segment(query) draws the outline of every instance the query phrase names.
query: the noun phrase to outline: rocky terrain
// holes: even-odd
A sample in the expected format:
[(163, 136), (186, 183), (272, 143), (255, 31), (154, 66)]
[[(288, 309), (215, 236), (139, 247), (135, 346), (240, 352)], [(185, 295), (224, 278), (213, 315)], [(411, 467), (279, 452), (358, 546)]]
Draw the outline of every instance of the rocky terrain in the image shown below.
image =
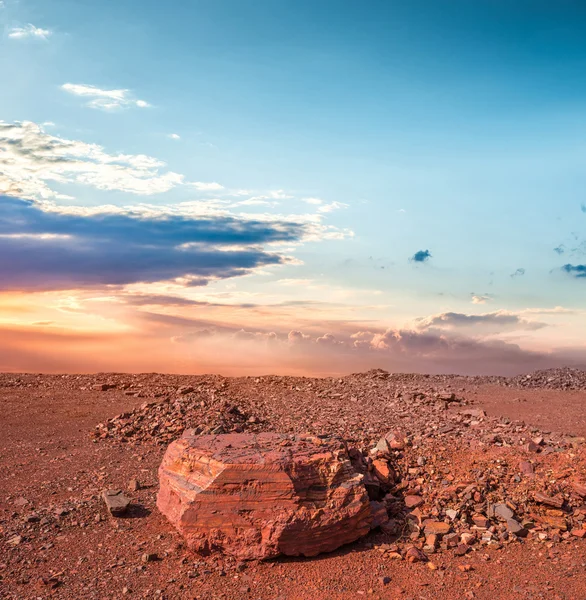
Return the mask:
[[(569, 369), (555, 369), (512, 378), (391, 374), (378, 370), (340, 378), (183, 376), (152, 374), (45, 375), (0, 374), (1, 429), (0, 452), (0, 598), (360, 598), (585, 598), (586, 532), (586, 372)], [(355, 470), (362, 474), (370, 502), (379, 503), (378, 520), (370, 533), (334, 552), (311, 558), (278, 558), (251, 562), (218, 552), (196, 554), (156, 507), (159, 466), (166, 448), (189, 428), (197, 435), (270, 432), (284, 436), (307, 434), (343, 439)], [(121, 489), (129, 504), (117, 517), (111, 513), (102, 493), (109, 489)]]

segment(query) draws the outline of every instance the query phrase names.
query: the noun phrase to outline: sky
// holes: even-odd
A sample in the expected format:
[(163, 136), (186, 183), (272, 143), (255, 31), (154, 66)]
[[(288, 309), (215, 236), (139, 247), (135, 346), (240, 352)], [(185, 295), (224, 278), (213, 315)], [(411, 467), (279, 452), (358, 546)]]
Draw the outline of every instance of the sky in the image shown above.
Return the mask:
[(308, 0), (181, 0), (168, 4), (152, 0), (2, 0), (0, 4), (0, 248), (0, 371), (67, 372), (125, 371), (189, 373), (335, 375), (375, 368), (434, 373), (513, 374), (562, 365), (586, 367), (586, 31), (586, 4), (577, 1), (507, 0), (384, 1)]

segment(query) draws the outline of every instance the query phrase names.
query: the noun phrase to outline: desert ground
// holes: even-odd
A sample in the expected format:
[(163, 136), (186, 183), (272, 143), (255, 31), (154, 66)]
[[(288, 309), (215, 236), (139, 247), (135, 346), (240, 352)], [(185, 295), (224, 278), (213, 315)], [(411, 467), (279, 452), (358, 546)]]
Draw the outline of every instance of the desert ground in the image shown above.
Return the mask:
[[(392, 374), (378, 370), (339, 378), (186, 376), (155, 374), (44, 375), (0, 374), (0, 598), (7, 599), (143, 599), (347, 599), (351, 598), (446, 599), (586, 599), (586, 371), (558, 369), (510, 378)], [(395, 474), (385, 493), (389, 521), (353, 543), (313, 558), (281, 556), (267, 561), (240, 561), (217, 552), (204, 556), (192, 552), (157, 507), (158, 471), (166, 447), (189, 427), (201, 435), (240, 432), (308, 433), (337, 436), (366, 456), (381, 437), (393, 432), (398, 442), (387, 458)], [(109, 514), (100, 493), (113, 488), (124, 490), (133, 504), (121, 519)], [(493, 512), (495, 505), (515, 516), (511, 520)], [(432, 538), (430, 522), (445, 529)]]

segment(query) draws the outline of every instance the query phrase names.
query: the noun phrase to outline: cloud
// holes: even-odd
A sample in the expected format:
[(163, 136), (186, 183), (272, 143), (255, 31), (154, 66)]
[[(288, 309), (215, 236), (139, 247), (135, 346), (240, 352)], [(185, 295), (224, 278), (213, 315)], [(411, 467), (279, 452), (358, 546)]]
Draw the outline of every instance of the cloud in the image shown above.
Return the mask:
[(181, 138), (180, 134), (172, 133), (170, 135), (169, 133), (167, 137), (173, 140), (180, 140)]
[(525, 274), (525, 269), (523, 268), (517, 268), (515, 272), (510, 275), (511, 278), (515, 278), (517, 277), (524, 276)]
[(414, 254), (411, 258), (412, 261), (422, 263), (428, 261), (432, 256), (429, 250), (420, 250)]
[(557, 306), (552, 308), (530, 308), (522, 310), (520, 314), (577, 314), (580, 312), (573, 309), (568, 309), (561, 306)]
[(319, 206), (318, 210), (317, 208), (318, 213), (328, 213), (339, 209), (346, 208), (350, 205), (341, 202), (333, 201), (333, 202)]
[(429, 316), (424, 318), (417, 319), (416, 322), (418, 330), (443, 329), (454, 329), (470, 328), (485, 332), (488, 328), (498, 333), (506, 329), (511, 330), (535, 330), (543, 328), (548, 324), (523, 319), (519, 315), (505, 311), (496, 311), (496, 312), (474, 315), (452, 312), (447, 312)]
[[(29, 23), (23, 27), (15, 27), (10, 30), (8, 34), (8, 38), (21, 40), (26, 39), (36, 39), (47, 40), (52, 35), (52, 31), (37, 27)], [(4, 5), (0, 5), (1, 8)]]
[(576, 278), (586, 278), (586, 265), (581, 264), (577, 265), (566, 264), (560, 268), (568, 274)]
[(140, 282), (151, 282), (182, 278), (189, 284), (190, 278), (199, 286), (211, 279), (222, 279), (244, 275), (264, 266), (281, 264), (291, 261), (285, 255), (265, 250), (264, 246), (277, 242), (299, 242), (308, 232), (308, 224), (283, 220), (263, 221), (227, 215), (211, 216), (193, 216), (152, 213), (145, 209), (100, 209), (72, 211), (43, 203), (0, 196), (0, 255), (12, 259), (0, 261), (0, 290), (69, 289), (87, 286), (118, 285)]
[(254, 330), (208, 326), (180, 336), (173, 340), (182, 342), (192, 358), (216, 356), (220, 353), (224, 361), (214, 368), (228, 373), (260, 374), (273, 371), (277, 365), (280, 372), (325, 375), (343, 374), (379, 367), (395, 372), (408, 372), (512, 375), (536, 369), (570, 364), (579, 366), (586, 364), (585, 348), (560, 350), (548, 353), (523, 349), (517, 344), (499, 340), (480, 340), (464, 335), (456, 335), (444, 332), (389, 328), (378, 332), (358, 331), (350, 335), (340, 332), (328, 332), (321, 335), (308, 334), (300, 330)]
[(190, 182), (189, 185), (193, 186), (199, 191), (216, 191), (223, 190), (224, 186), (216, 182)]
[(584, 213), (586, 213), (586, 203), (582, 203), (581, 206), (581, 211)]
[(30, 122), (7, 123), (0, 120), (0, 193), (32, 199), (71, 199), (53, 188), (50, 184), (80, 184), (108, 191), (113, 190), (143, 195), (159, 194), (183, 183), (183, 175), (163, 170), (166, 163), (145, 155), (109, 154), (99, 145), (61, 138), (47, 133), (37, 124)]
[(562, 244), (561, 244), (555, 248), (554, 249), (555, 252), (559, 255), (563, 254), (565, 251), (565, 246)]
[(66, 83), (60, 87), (68, 93), (81, 97), (90, 98), (86, 105), (91, 108), (109, 111), (132, 107), (147, 108), (151, 106), (148, 102), (134, 98), (128, 89), (119, 89), (105, 90), (92, 85)]
[(289, 286), (302, 286), (304, 287), (312, 284), (314, 280), (310, 279), (292, 278), (288, 278), (286, 279), (281, 279), (277, 281), (280, 285)]
[(471, 302), (474, 304), (484, 304), (491, 301), (492, 300), (491, 296), (487, 295), (479, 295), (473, 294), (471, 298)]

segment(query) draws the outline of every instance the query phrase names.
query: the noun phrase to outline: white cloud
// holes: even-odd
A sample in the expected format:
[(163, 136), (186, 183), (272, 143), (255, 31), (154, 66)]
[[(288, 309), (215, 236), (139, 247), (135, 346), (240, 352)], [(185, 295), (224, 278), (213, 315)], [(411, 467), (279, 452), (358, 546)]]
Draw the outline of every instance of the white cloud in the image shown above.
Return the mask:
[(175, 133), (171, 133), (170, 135), (169, 133), (167, 137), (173, 140), (179, 140), (181, 139), (180, 135), (179, 135)]
[(281, 279), (277, 281), (278, 284), (288, 286), (303, 286), (303, 287), (311, 285), (313, 283), (313, 279), (303, 279), (289, 278), (287, 279)]
[[(23, 27), (15, 27), (10, 30), (7, 36), (12, 39), (23, 39), (32, 38), (45, 40), (52, 35), (52, 31), (45, 29), (37, 27), (29, 23)], [(4, 6), (2, 4), (0, 7)]]
[(224, 189), (224, 186), (216, 182), (192, 182), (188, 184), (192, 186), (199, 191), (216, 191)]
[(66, 83), (60, 87), (65, 91), (76, 96), (90, 98), (86, 105), (91, 108), (107, 111), (133, 107), (146, 108), (151, 106), (148, 102), (134, 98), (128, 89), (120, 89), (104, 90), (92, 85)]
[(350, 205), (340, 202), (334, 201), (330, 203), (325, 205), (321, 206), (317, 209), (319, 213), (328, 213), (339, 209), (346, 208)]
[(484, 304), (490, 301), (491, 297), (487, 295), (473, 295), (471, 299), (472, 303), (475, 304)]
[(307, 203), (309, 204), (316, 205), (321, 205), (325, 202), (324, 201), (318, 198), (315, 198), (311, 197), (309, 198), (303, 198), (302, 200)]
[(72, 199), (55, 189), (51, 184), (83, 184), (102, 190), (113, 190), (142, 195), (150, 195), (166, 192), (183, 182), (183, 175), (169, 171), (162, 171), (166, 163), (145, 155), (108, 154), (101, 146), (80, 141), (66, 139), (46, 133), (42, 127), (32, 122), (6, 123), (0, 120), (0, 193), (32, 199)]

